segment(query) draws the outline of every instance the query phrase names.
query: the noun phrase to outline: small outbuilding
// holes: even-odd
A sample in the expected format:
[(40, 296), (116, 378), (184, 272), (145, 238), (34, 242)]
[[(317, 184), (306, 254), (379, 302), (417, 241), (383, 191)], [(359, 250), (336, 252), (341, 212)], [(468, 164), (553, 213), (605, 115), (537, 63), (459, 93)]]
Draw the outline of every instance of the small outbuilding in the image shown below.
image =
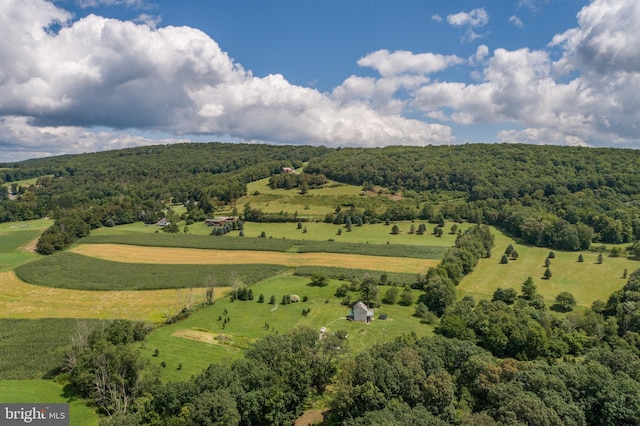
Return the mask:
[(166, 217), (161, 219), (155, 224), (158, 226), (163, 226), (161, 227), (167, 226), (171, 224), (171, 223)]
[(374, 310), (367, 307), (362, 301), (358, 301), (349, 312), (346, 319), (353, 321), (365, 322), (370, 323), (374, 316)]

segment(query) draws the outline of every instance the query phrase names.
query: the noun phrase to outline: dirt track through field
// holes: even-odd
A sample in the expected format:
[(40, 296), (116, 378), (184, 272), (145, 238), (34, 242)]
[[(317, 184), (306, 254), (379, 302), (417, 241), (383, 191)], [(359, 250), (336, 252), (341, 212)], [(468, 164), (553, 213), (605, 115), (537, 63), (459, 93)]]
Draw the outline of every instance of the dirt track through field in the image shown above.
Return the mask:
[(274, 264), (292, 267), (303, 266), (321, 266), (371, 270), (392, 272), (421, 273), (425, 272), (429, 267), (437, 265), (439, 261), (430, 259), (401, 258), (331, 253), (296, 253), (238, 250), (219, 250), (153, 247), (112, 244), (83, 244), (75, 247), (70, 251), (80, 254), (105, 260), (132, 263), (173, 264)]
[[(188, 296), (188, 289), (178, 290), (120, 291), (89, 291), (62, 289), (31, 285), (21, 281), (12, 271), (0, 272), (0, 318), (42, 318), (46, 317), (57, 318), (121, 318), (159, 322), (163, 320), (163, 315), (175, 309), (179, 299)], [(205, 294), (205, 289), (193, 289), (191, 293), (195, 303), (201, 302)], [(217, 288), (215, 297), (221, 297), (229, 288)]]

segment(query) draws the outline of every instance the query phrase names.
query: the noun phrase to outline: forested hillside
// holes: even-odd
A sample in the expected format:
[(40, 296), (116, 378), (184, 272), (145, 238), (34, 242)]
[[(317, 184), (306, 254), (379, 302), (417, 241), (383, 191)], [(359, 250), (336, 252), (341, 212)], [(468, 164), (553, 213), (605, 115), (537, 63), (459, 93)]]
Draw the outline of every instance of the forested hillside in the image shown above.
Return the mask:
[(90, 230), (103, 226), (112, 226), (140, 221), (154, 223), (166, 214), (163, 210), (171, 203), (191, 203), (190, 215), (193, 220), (203, 220), (219, 206), (246, 194), (246, 183), (278, 173), (285, 165), (299, 167), (311, 158), (328, 152), (326, 148), (212, 143), (208, 144), (183, 144), (134, 148), (105, 152), (31, 160), (15, 164), (2, 164), (5, 183), (10, 183), (18, 179), (37, 178), (36, 183), (28, 186), (15, 184), (6, 185), (0, 188), (0, 222), (35, 219), (48, 216), (58, 219), (53, 227), (45, 233), (38, 247), (39, 253), (48, 254), (67, 246), (78, 238), (88, 235)]
[(369, 188), (378, 185), (402, 191), (405, 196), (418, 196), (427, 193), (446, 193), (451, 201), (436, 208), (428, 204), (412, 212), (415, 216), (425, 219), (434, 219), (439, 214), (451, 219), (477, 221), (500, 226), (531, 244), (569, 250), (586, 249), (591, 242), (617, 243), (634, 241), (640, 237), (640, 152), (634, 150), (577, 148), (571, 147), (498, 144), (494, 145), (477, 144), (473, 145), (428, 147), (423, 148), (391, 147), (380, 149), (342, 149), (312, 160), (304, 170), (308, 173), (324, 174), (328, 178)]
[[(24, 220), (48, 216), (56, 218), (72, 214), (93, 228), (140, 221), (155, 222), (170, 202), (187, 203), (191, 220), (202, 220), (215, 210), (245, 195), (247, 182), (271, 176), (271, 187), (300, 188), (303, 193), (326, 182), (326, 178), (344, 183), (361, 185), (366, 192), (383, 186), (406, 201), (389, 208), (383, 213), (362, 210), (351, 214), (348, 220), (403, 220), (419, 218), (437, 223), (444, 219), (485, 223), (499, 226), (530, 244), (566, 250), (585, 250), (593, 243), (628, 243), (640, 239), (640, 152), (632, 150), (498, 144), (425, 147), (391, 147), (380, 149), (328, 149), (323, 147), (255, 145), (212, 143), (141, 147), (107, 152), (33, 160), (12, 164), (0, 164), (6, 185), (0, 190), (0, 221)], [(279, 175), (283, 167), (299, 167), (308, 160), (304, 175)], [(36, 185), (18, 185), (12, 181), (37, 177)], [(78, 236), (86, 235), (86, 229), (78, 224), (78, 232)], [(334, 216), (325, 219), (334, 222), (347, 219)]]

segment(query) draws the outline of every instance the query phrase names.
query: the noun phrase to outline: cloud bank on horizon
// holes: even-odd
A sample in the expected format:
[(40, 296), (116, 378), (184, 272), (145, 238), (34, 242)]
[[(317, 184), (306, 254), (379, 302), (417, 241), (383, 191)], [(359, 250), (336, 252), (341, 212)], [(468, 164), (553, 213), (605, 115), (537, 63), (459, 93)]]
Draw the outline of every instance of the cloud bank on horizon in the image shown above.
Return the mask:
[[(292, 144), (320, 144), (328, 146), (366, 146), (447, 144), (460, 142), (455, 129), (486, 124), (498, 126), (494, 142), (546, 143), (585, 146), (614, 146), (640, 148), (640, 97), (640, 3), (635, 0), (593, 0), (578, 12), (576, 26), (554, 36), (543, 49), (522, 48), (513, 50), (481, 44), (469, 58), (445, 53), (382, 49), (365, 54), (356, 63), (371, 75), (352, 75), (328, 92), (290, 83), (281, 73), (255, 77), (204, 32), (193, 27), (157, 26), (159, 19), (145, 13), (135, 20), (120, 20), (91, 14), (75, 20), (73, 13), (45, 0), (0, 0), (0, 24), (4, 35), (0, 41), (0, 162), (57, 154), (95, 151), (147, 144), (185, 142), (196, 136)], [(461, 44), (480, 39), (491, 18), (483, 7), (445, 16), (433, 15), (433, 25), (449, 25), (462, 30)], [(78, 6), (118, 5), (151, 11), (142, 0), (79, 0)], [(470, 76), (462, 81), (442, 81), (433, 75), (454, 67)], [(522, 27), (522, 21), (515, 15), (508, 18), (513, 26)]]

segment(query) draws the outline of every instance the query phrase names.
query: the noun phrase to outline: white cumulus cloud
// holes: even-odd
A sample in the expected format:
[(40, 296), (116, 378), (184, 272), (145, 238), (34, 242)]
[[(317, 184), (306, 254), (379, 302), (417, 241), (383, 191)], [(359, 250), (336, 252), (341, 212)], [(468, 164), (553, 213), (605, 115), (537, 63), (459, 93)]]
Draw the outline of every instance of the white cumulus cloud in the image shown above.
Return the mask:
[[(131, 129), (162, 132), (175, 135), (198, 134), (282, 143), (377, 146), (398, 143), (418, 145), (453, 141), (449, 126), (405, 118), (400, 115), (402, 102), (391, 98), (393, 87), (408, 86), (403, 81), (376, 82), (379, 102), (331, 96), (310, 88), (292, 85), (281, 75), (255, 76), (238, 64), (204, 32), (188, 27), (171, 27), (155, 28), (155, 22), (127, 22), (91, 15), (73, 22), (69, 13), (44, 0), (14, 0), (0, 9), (0, 25), (5, 36), (0, 41), (0, 117), (5, 117), (4, 127), (23, 130), (8, 131), (0, 140), (4, 146), (16, 146), (11, 140), (24, 141), (17, 136), (28, 126), (35, 126), (32, 134), (50, 135), (34, 138), (51, 146), (47, 149), (39, 145), (38, 152), (57, 152), (78, 151), (86, 148), (71, 140), (79, 134), (95, 147), (108, 148), (108, 140), (82, 128), (103, 127), (119, 130), (111, 143), (114, 148), (122, 144), (122, 134)], [(386, 54), (387, 65), (378, 65), (393, 72), (429, 73), (447, 66), (453, 59), (430, 54), (416, 59), (411, 55)], [(53, 23), (63, 24), (56, 33), (45, 30)], [(52, 129), (65, 129), (61, 134)]]
[(484, 8), (478, 8), (468, 12), (460, 12), (455, 14), (451, 14), (447, 16), (447, 21), (450, 25), (458, 27), (462, 27), (466, 26), (473, 27), (481, 27), (487, 25), (489, 21), (489, 16)]
[(383, 76), (387, 76), (404, 73), (427, 74), (442, 70), (450, 66), (463, 63), (462, 59), (454, 55), (447, 56), (438, 54), (428, 53), (415, 54), (408, 51), (397, 51), (391, 52), (385, 49), (371, 53), (358, 61), (358, 65), (365, 67), (370, 67), (375, 69)]

